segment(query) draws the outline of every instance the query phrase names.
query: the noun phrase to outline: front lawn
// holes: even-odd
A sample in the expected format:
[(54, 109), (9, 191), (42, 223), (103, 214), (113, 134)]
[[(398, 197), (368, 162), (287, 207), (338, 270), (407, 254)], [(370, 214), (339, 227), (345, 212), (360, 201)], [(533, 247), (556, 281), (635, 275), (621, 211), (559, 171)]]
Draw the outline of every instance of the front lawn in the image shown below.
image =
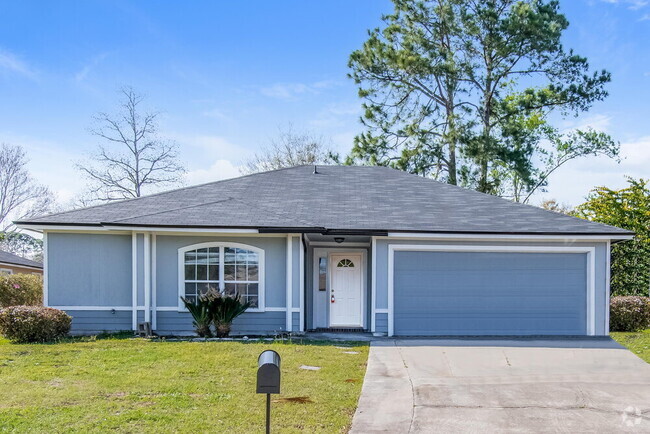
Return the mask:
[(639, 332), (613, 332), (610, 334), (612, 338), (622, 345), (626, 346), (629, 349), (635, 354), (650, 364), (650, 329)]
[[(272, 420), (274, 432), (346, 432), (358, 402), (369, 348), (363, 344), (350, 344), (353, 348), (340, 348), (341, 344), (320, 343), (242, 342), (159, 342), (140, 339), (79, 339), (52, 345), (14, 345), (0, 339), (0, 431), (66, 432), (72, 431), (163, 432), (263, 432), (264, 423), (265, 395), (255, 395), (257, 357), (263, 349), (275, 349), (282, 356), (282, 395), (273, 395)], [(301, 365), (320, 366), (320, 370), (300, 370)]]

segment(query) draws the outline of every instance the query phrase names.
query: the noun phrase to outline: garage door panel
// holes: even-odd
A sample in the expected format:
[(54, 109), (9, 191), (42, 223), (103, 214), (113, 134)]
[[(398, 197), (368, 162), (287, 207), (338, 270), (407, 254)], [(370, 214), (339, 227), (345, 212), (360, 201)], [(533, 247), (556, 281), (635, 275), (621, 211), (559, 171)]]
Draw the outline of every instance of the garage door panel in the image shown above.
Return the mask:
[(465, 252), (396, 251), (394, 261), (394, 334), (405, 335), (558, 334), (586, 334), (586, 254)]

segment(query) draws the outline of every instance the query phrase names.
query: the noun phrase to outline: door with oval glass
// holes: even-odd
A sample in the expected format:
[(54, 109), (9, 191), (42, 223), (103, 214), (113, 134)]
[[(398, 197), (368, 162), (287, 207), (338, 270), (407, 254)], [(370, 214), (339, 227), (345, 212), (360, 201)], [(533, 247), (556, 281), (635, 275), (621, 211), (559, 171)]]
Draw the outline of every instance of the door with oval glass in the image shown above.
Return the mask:
[(362, 327), (362, 254), (330, 254), (330, 327)]

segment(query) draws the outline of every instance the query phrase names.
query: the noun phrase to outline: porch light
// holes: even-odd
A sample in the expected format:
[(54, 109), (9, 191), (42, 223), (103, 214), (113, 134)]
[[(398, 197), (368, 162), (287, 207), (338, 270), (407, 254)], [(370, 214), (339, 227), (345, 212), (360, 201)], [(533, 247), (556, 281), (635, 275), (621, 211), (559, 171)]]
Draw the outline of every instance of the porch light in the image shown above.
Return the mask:
[(340, 244), (340, 243), (344, 242), (345, 238), (343, 237), (335, 237), (334, 240), (335, 242)]

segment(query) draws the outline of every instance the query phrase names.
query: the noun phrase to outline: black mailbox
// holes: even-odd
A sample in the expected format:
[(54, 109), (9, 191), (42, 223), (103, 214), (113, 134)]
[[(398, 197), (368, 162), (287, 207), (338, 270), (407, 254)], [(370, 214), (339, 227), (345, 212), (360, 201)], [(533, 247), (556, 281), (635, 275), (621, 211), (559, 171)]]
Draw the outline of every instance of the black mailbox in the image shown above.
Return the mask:
[(257, 383), (257, 393), (274, 394), (280, 394), (280, 367), (281, 359), (278, 353), (272, 350), (266, 350), (260, 354), (258, 360)]

